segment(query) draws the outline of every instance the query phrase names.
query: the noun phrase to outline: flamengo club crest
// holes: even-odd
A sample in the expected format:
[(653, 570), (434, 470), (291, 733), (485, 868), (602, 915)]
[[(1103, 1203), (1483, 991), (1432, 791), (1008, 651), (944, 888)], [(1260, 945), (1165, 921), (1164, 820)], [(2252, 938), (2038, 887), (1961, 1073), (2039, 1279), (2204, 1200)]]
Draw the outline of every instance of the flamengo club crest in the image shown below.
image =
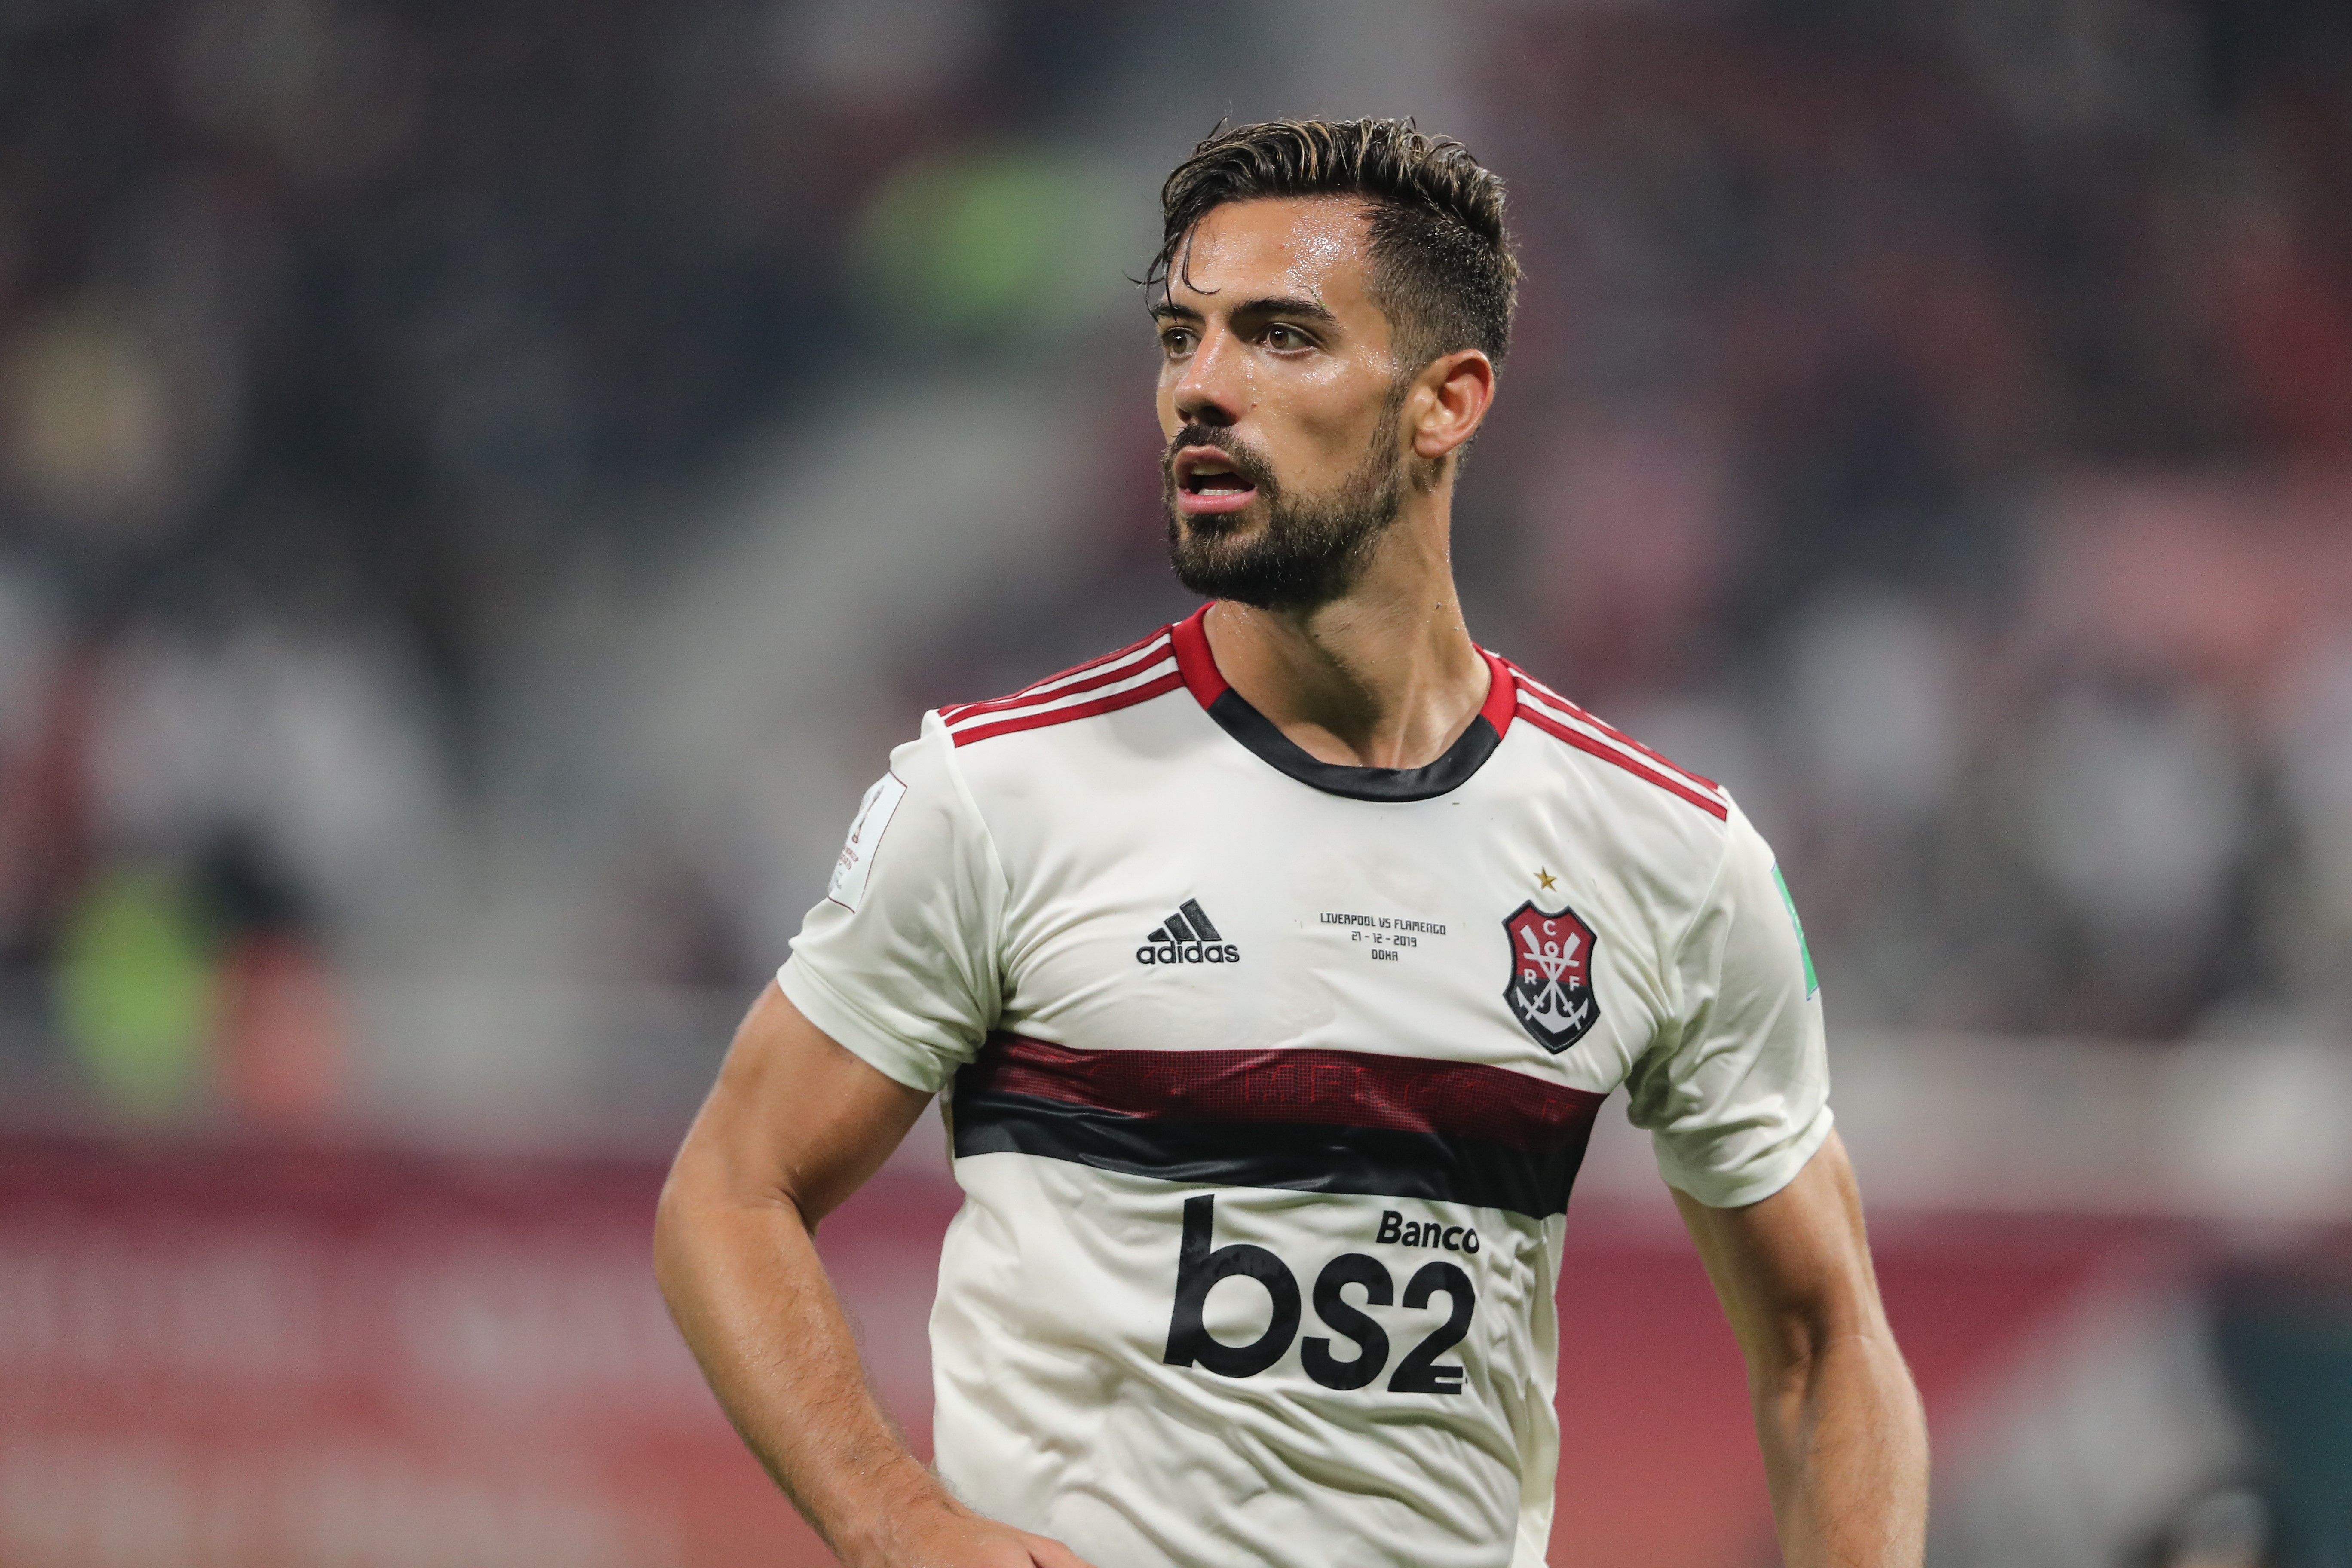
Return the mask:
[(1591, 985), (1591, 961), (1596, 939), (1591, 928), (1570, 910), (1547, 913), (1527, 902), (1503, 922), (1514, 954), (1512, 975), (1505, 994), (1509, 1008), (1530, 1035), (1549, 1052), (1559, 1054), (1582, 1037), (1598, 1020), (1598, 1005)]

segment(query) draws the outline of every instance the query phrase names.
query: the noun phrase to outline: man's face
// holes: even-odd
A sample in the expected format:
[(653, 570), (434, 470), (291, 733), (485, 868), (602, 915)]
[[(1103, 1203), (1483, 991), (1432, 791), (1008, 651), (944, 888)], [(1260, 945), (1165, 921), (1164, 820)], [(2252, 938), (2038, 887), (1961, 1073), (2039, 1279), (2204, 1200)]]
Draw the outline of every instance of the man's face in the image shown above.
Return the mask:
[(1387, 319), (1369, 295), (1369, 238), (1361, 205), (1340, 198), (1259, 200), (1213, 208), (1175, 255), (1166, 302), (1155, 312), (1162, 353), (1157, 410), (1169, 445), (1162, 462), (1171, 552), (1179, 577), (1196, 593), (1275, 608), (1311, 607), (1346, 594), (1401, 507), (1408, 456), (1400, 438), (1401, 381)]

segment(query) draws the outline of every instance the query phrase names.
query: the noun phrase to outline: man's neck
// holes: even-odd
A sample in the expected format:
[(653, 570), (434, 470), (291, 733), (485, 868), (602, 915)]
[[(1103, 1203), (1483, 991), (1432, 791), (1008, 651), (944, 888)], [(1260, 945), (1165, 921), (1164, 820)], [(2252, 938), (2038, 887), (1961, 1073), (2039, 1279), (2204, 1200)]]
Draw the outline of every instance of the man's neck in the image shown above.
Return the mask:
[(1349, 596), (1311, 609), (1268, 611), (1230, 601), (1218, 601), (1204, 621), (1211, 650), (1224, 679), (1283, 733), (1318, 761), (1343, 765), (1414, 768), (1440, 758), (1470, 724), (1489, 694), (1490, 670), (1466, 633), (1444, 548), (1444, 527), (1415, 528), (1401, 518)]

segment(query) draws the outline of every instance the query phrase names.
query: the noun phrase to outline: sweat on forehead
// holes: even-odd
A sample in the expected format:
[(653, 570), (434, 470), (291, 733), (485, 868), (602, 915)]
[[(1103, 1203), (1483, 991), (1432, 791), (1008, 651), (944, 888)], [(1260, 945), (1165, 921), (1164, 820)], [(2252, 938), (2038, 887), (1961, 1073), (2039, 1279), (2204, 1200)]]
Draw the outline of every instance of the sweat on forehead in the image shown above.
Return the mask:
[(1162, 297), (1178, 289), (1213, 296), (1226, 291), (1231, 284), (1272, 285), (1304, 300), (1323, 302), (1328, 289), (1351, 273), (1360, 289), (1371, 260), (1368, 211), (1360, 202), (1320, 198), (1305, 200), (1276, 198), (1225, 205), (1206, 214), (1182, 239), (1164, 283)]

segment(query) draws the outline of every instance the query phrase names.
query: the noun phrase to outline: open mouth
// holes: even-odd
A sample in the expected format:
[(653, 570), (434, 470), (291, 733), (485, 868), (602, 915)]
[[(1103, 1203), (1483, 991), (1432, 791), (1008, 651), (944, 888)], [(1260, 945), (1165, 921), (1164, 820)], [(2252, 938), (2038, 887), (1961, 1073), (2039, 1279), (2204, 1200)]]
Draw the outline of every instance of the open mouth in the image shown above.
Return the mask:
[(1245, 506), (1257, 496), (1257, 486), (1240, 470), (1229, 456), (1214, 447), (1189, 447), (1175, 456), (1172, 471), (1177, 506), (1188, 515), (1203, 515), (1232, 511)]

